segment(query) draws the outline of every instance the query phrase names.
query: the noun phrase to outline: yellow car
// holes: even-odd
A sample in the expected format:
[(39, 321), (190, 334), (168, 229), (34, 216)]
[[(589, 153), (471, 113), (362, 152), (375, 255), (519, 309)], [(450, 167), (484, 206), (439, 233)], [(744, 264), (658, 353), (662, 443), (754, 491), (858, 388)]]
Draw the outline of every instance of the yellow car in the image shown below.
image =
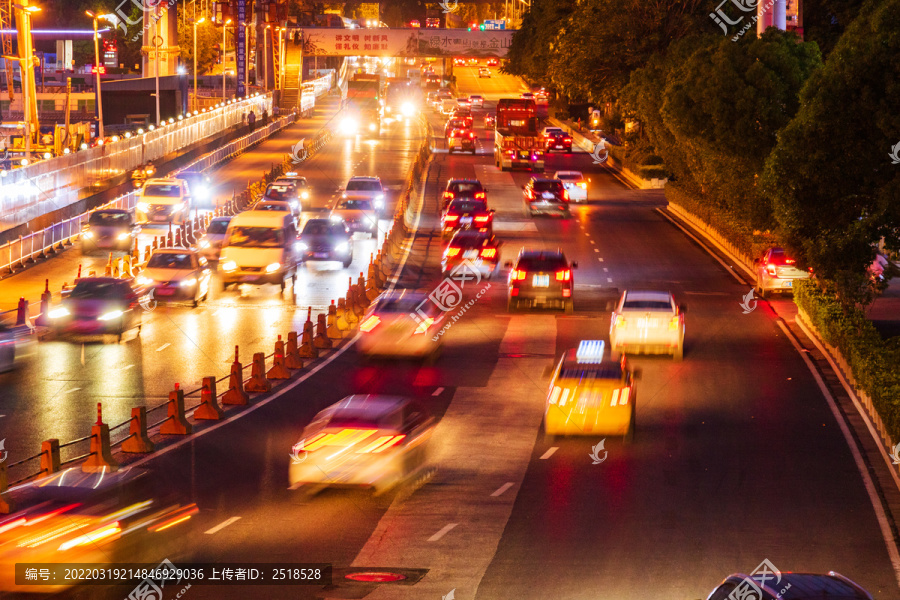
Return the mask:
[(634, 383), (639, 374), (630, 370), (624, 358), (620, 361), (603, 360), (605, 342), (597, 340), (583, 340), (578, 348), (567, 351), (556, 367), (549, 387), (546, 411), (543, 423), (544, 433), (548, 436), (586, 435), (591, 436), (622, 436), (628, 441), (633, 440), (635, 425), (635, 394)]

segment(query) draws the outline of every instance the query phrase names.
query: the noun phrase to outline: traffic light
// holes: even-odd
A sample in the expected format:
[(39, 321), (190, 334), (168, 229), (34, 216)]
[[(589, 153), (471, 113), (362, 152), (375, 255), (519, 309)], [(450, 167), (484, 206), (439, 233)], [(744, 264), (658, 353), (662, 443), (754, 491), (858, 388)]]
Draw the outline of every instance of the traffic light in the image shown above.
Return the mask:
[(485, 25), (483, 24), (482, 23), (479, 27), (480, 31), (484, 31), (485, 29)]

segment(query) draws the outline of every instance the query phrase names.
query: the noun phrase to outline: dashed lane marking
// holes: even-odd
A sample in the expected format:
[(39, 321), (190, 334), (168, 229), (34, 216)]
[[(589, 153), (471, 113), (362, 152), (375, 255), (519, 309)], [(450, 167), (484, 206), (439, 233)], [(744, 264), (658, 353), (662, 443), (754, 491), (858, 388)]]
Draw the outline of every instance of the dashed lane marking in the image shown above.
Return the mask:
[(514, 485), (512, 482), (507, 482), (491, 494), (491, 497), (497, 497), (501, 495), (508, 490)]
[(204, 532), (207, 534), (212, 535), (225, 528), (237, 521), (242, 517), (236, 516), (228, 519), (208, 530)]
[(434, 542), (439, 540), (450, 531), (458, 525), (457, 523), (451, 523), (444, 527), (433, 535), (427, 540), (430, 542)]
[(550, 447), (539, 459), (544, 460), (548, 459), (557, 451), (558, 447)]

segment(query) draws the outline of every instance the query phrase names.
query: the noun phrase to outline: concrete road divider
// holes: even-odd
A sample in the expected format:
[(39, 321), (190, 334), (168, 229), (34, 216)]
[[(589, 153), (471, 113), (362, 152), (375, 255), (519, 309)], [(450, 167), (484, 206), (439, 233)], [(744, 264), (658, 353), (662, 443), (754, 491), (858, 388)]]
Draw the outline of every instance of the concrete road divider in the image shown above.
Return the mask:
[(5, 462), (1, 462), (0, 465), (0, 514), (8, 514), (13, 510), (14, 506), (7, 493), (8, 487), (8, 479), (7, 466)]
[(175, 389), (169, 393), (169, 399), (167, 407), (167, 419), (160, 425), (160, 433), (166, 435), (186, 435), (192, 433), (193, 426), (186, 420), (184, 400), (184, 392), (178, 383), (175, 383)]
[(282, 380), (289, 379), (291, 375), (286, 365), (285, 354), (285, 346), (281, 335), (278, 335), (275, 345), (275, 349), (273, 359), (273, 366), (266, 374), (267, 379), (272, 380)]
[(308, 317), (304, 325), (299, 353), (302, 358), (318, 358), (318, 349), (314, 343), (314, 328), (311, 319), (311, 307), (308, 310)]
[(345, 298), (338, 298), (337, 310), (336, 308), (337, 322), (337, 326), (341, 332), (342, 336), (347, 335), (351, 327), (347, 314), (352, 312), (347, 309)]
[(370, 303), (366, 291), (366, 281), (363, 272), (360, 272), (355, 288), (356, 300), (362, 311), (361, 316), (365, 313)]
[(105, 471), (117, 471), (119, 467), (118, 463), (112, 458), (110, 442), (109, 426), (102, 422), (102, 410), (101, 403), (97, 403), (97, 422), (91, 427), (90, 446), (90, 454), (82, 465), (82, 472), (91, 473)]
[(330, 349), (333, 347), (333, 343), (327, 334), (327, 330), (326, 315), (321, 313), (317, 315), (316, 332), (314, 340), (314, 345), (316, 348), (321, 350), (326, 349)]
[(17, 311), (16, 324), (18, 326), (24, 325), (28, 325), (30, 320), (29, 312), (28, 307), (29, 306), (28, 302), (24, 297), (20, 297), (17, 307)]
[(223, 404), (230, 405), (247, 405), (249, 402), (249, 396), (244, 388), (242, 371), (243, 367), (239, 359), (239, 347), (235, 345), (235, 359), (231, 366), (231, 370), (229, 380), (229, 390), (223, 395), (222, 400)]
[(50, 439), (42, 442), (41, 446), (40, 461), (40, 470), (39, 475), (43, 476), (58, 472), (61, 464), (60, 457), (60, 444), (58, 439)]
[(217, 403), (216, 385), (216, 381), (215, 377), (204, 377), (202, 381), (201, 396), (201, 403), (194, 411), (192, 415), (195, 420), (219, 420), (223, 417), (224, 413)]
[(365, 291), (368, 302), (370, 303), (381, 294), (378, 288), (375, 273), (374, 257), (370, 253), (370, 262), (368, 266), (368, 273)]
[(105, 270), (105, 276), (108, 277), (112, 276), (113, 268), (113, 258), (112, 253), (109, 253), (108, 260)]
[(290, 369), (298, 370), (303, 368), (304, 364), (302, 357), (300, 356), (298, 342), (298, 333), (293, 331), (288, 333), (288, 340), (286, 350), (285, 364)]
[(122, 451), (128, 453), (149, 453), (154, 451), (154, 445), (149, 438), (147, 428), (147, 416), (146, 407), (132, 407), (131, 418), (129, 429), (129, 437), (122, 442)]
[(262, 393), (270, 391), (271, 387), (270, 381), (266, 378), (265, 361), (265, 356), (263, 352), (254, 353), (251, 368), (251, 374), (250, 378), (245, 385), (245, 391), (255, 393)]
[(52, 298), (52, 294), (49, 289), (49, 279), (45, 279), (45, 290), (41, 293), (40, 308), (40, 313), (35, 320), (35, 324), (39, 326), (44, 326), (48, 324), (48, 316), (50, 308), (50, 303)]
[(330, 340), (339, 340), (343, 338), (342, 332), (337, 323), (337, 308), (333, 299), (332, 299), (328, 309), (326, 328), (326, 334)]

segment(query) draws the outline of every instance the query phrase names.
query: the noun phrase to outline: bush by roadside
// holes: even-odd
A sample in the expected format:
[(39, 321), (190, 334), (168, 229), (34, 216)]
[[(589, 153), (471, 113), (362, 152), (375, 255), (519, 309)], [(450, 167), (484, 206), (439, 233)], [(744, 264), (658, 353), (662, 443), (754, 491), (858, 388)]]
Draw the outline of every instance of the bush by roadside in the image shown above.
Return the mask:
[(895, 368), (900, 362), (900, 338), (883, 339), (861, 309), (854, 308), (845, 314), (839, 301), (831, 294), (826, 294), (812, 281), (804, 281), (794, 288), (794, 302), (807, 316), (824, 341), (838, 349), (849, 365), (856, 388), (869, 396), (892, 440), (900, 440), (900, 372)]

